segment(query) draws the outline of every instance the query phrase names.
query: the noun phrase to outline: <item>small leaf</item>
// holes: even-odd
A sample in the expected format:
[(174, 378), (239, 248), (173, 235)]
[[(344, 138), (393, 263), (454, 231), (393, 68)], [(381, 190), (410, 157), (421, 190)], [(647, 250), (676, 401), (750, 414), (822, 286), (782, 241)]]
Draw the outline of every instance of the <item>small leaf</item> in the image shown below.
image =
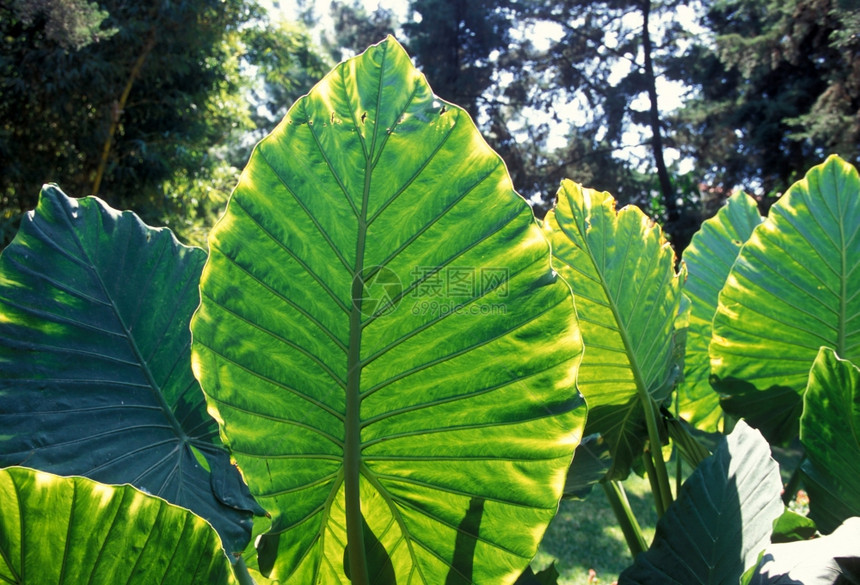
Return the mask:
[(775, 522), (771, 540), (773, 544), (808, 540), (814, 537), (818, 532), (817, 527), (814, 521), (807, 517), (786, 508), (783, 513)]
[(607, 477), (617, 479), (626, 477), (634, 458), (641, 454), (647, 435), (643, 405), (656, 409), (667, 401), (679, 371), (675, 342), (675, 321), (680, 312), (682, 283), (674, 269), (674, 254), (659, 227), (636, 207), (626, 207), (616, 213), (614, 200), (611, 195), (584, 188), (570, 181), (563, 181), (558, 194), (558, 205), (545, 217), (544, 228), (553, 245), (554, 266), (573, 289), (578, 317), (586, 349), (578, 381), (589, 407), (586, 434), (600, 433), (610, 445), (613, 462)]
[(212, 523), (231, 552), (243, 550), (249, 539), (254, 503), (218, 438), (216, 422), (207, 414), (204, 397), (190, 369), (190, 317), (199, 302), (197, 288), (206, 253), (179, 244), (168, 229), (151, 229), (130, 212), (118, 212), (96, 198), (70, 199), (55, 186), (45, 186), (36, 210), (26, 215), (17, 236), (0, 257), (0, 456), (0, 466), (23, 464), (62, 475), (83, 475), (105, 483), (128, 483), (190, 509)]
[(237, 584), (216, 532), (208, 523), (191, 512), (128, 486), (109, 486), (81, 477), (62, 477), (22, 467), (11, 467), (0, 471), (0, 582), (25, 584), (70, 583), (92, 583), (142, 585), (157, 583), (179, 583), (190, 585)]
[(732, 196), (714, 217), (704, 222), (684, 252), (683, 260), (688, 272), (684, 293), (690, 300), (692, 306), (686, 340), (683, 383), (678, 387), (679, 412), (681, 417), (700, 430), (715, 431), (721, 427), (722, 410), (719, 404), (719, 396), (710, 384), (710, 361), (708, 350), (712, 335), (712, 323), (717, 307), (719, 294), (742, 247), (762, 220), (754, 200), (744, 193), (740, 192)]
[(684, 422), (674, 418), (673, 416), (664, 413), (664, 420), (666, 424), (668, 433), (682, 458), (693, 468), (697, 467), (704, 459), (711, 455), (710, 448), (705, 445), (713, 442), (712, 438), (708, 436), (703, 432), (691, 428)]
[(730, 435), (724, 439), (713, 455), (702, 462), (684, 483), (676, 500), (658, 522), (653, 543), (648, 551), (637, 556), (633, 566), (624, 571), (619, 578), (619, 585), (648, 584), (654, 583), (687, 585), (700, 584), (736, 585), (746, 568), (755, 563), (758, 553), (768, 545), (774, 520), (782, 513), (784, 507), (780, 495), (782, 486), (777, 463), (771, 458), (769, 445), (758, 432), (740, 421)]
[(848, 360), (840, 359), (831, 349), (821, 348), (809, 374), (809, 382), (804, 398), (804, 409), (800, 424), (801, 440), (806, 450), (807, 459), (802, 466), (805, 487), (809, 496), (810, 515), (823, 533), (830, 533), (849, 517), (860, 516), (860, 369)]
[(836, 156), (830, 156), (824, 164), (812, 168), (804, 179), (793, 185), (771, 209), (766, 220), (758, 226), (742, 249), (721, 292), (713, 326), (713, 339), (710, 346), (711, 368), (717, 390), (731, 396), (722, 403), (726, 411), (743, 417), (774, 443), (786, 441), (796, 436), (809, 370), (821, 346), (832, 347), (843, 359), (860, 360), (860, 296), (860, 178), (855, 168)]

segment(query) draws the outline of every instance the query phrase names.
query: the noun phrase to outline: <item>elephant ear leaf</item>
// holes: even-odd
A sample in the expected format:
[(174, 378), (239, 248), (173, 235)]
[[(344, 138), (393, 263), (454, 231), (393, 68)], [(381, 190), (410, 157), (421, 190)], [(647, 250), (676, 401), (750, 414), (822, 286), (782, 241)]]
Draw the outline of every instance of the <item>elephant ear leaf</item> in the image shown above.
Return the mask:
[(739, 192), (732, 196), (714, 217), (704, 222), (684, 252), (683, 259), (688, 274), (683, 293), (691, 300), (690, 322), (687, 331), (684, 364), (684, 379), (678, 390), (679, 412), (683, 418), (701, 430), (716, 431), (721, 426), (722, 412), (719, 402), (719, 396), (710, 384), (710, 362), (708, 350), (712, 335), (712, 323), (717, 307), (719, 294), (742, 247), (762, 220), (755, 202), (749, 195)]
[(273, 517), (273, 529), (260, 540), (260, 569), (284, 583), (367, 583), (376, 578), (413, 584), (510, 583), (527, 565), (558, 505), (571, 457), (583, 430), (585, 406), (574, 385), (581, 347), (570, 290), (551, 270), (548, 245), (525, 201), (515, 193), (502, 160), (487, 146), (464, 110), (436, 98), (401, 46), (391, 37), (339, 66), (290, 108), (283, 122), (257, 146), (220, 221), (210, 235), (210, 257), (202, 275), (202, 303), (193, 320), (193, 366), (252, 492)]
[(607, 193), (585, 188), (570, 181), (562, 181), (557, 207), (546, 216), (544, 228), (552, 243), (554, 264), (572, 288), (586, 350), (578, 382), (589, 406), (586, 434), (600, 433), (610, 445), (613, 463), (608, 473), (610, 479), (623, 479), (628, 474), (632, 461), (641, 453), (648, 434), (646, 424), (647, 408), (655, 414), (667, 400), (679, 371), (675, 324), (681, 308), (681, 281), (674, 268), (674, 253), (657, 225), (635, 207), (626, 207), (616, 212), (614, 199)]
[(860, 516), (860, 369), (851, 362), (841, 359), (830, 348), (821, 348), (809, 374), (809, 382), (804, 397), (804, 409), (800, 421), (800, 436), (808, 457), (802, 466), (805, 486), (810, 498), (810, 515), (823, 533), (830, 533), (850, 517)]
[(633, 565), (620, 574), (619, 585), (631, 585), (656, 583), (677, 585), (708, 584), (736, 584), (746, 569), (756, 564), (759, 552), (769, 544), (774, 521), (780, 516), (784, 508), (781, 498), (782, 484), (777, 463), (770, 457), (770, 448), (759, 432), (740, 420), (731, 434), (726, 437), (711, 456), (703, 460), (682, 486), (677, 499), (658, 522), (654, 539), (648, 551), (637, 556)]
[(54, 186), (44, 187), (36, 210), (25, 216), (18, 234), (0, 257), (0, 426), (0, 466), (25, 465), (61, 475), (81, 475), (106, 483), (127, 483), (190, 509), (213, 524), (230, 552), (243, 551), (249, 539), (254, 503), (218, 437), (216, 423), (206, 412), (205, 399), (190, 369), (190, 318), (199, 301), (197, 287), (206, 255), (202, 250), (180, 245), (168, 230), (148, 228), (131, 212), (118, 212), (95, 198), (71, 199)]
[(713, 337), (709, 349), (712, 374), (716, 389), (728, 397), (722, 403), (726, 411), (744, 418), (773, 442), (787, 441), (796, 436), (810, 368), (822, 345), (831, 348), (843, 359), (860, 361), (860, 279), (860, 178), (854, 166), (832, 155), (822, 164), (812, 168), (804, 179), (793, 185), (771, 209), (768, 216), (742, 248), (721, 292), (713, 324)]
[(4, 502), (0, 516), (0, 583), (122, 583), (130, 585), (150, 585), (154, 583), (181, 583), (189, 585), (236, 585), (236, 581), (217, 535), (208, 523), (191, 512), (129, 486), (109, 486), (81, 477), (60, 477), (49, 473), (21, 467), (0, 469), (0, 501)]

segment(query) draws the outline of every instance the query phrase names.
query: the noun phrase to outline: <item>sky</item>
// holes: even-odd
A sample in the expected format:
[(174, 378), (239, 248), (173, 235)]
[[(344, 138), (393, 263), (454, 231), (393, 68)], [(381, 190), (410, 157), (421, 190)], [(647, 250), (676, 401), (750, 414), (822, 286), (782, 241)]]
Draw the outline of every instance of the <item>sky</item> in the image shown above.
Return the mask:
[[(408, 0), (363, 0), (364, 7), (367, 12), (373, 12), (380, 8), (390, 10), (398, 16), (398, 20), (402, 20), (408, 12), (408, 8), (409, 4)], [(297, 4), (296, 0), (264, 0), (263, 5), (272, 4), (274, 12), (279, 12), (288, 19), (292, 20), (297, 16), (298, 12)], [(332, 0), (306, 0), (305, 5), (313, 5), (317, 15), (321, 17), (322, 24), (325, 25), (326, 20), (330, 20), (329, 15), (329, 8)]]

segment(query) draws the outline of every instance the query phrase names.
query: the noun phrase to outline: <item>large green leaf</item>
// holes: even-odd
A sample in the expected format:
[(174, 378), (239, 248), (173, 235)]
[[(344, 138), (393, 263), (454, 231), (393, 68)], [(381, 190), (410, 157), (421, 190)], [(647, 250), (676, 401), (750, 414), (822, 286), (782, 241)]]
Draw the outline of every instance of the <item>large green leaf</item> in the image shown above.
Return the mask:
[(860, 181), (856, 168), (833, 155), (823, 164), (812, 168), (804, 179), (793, 185), (771, 209), (767, 218), (754, 232), (742, 249), (721, 292), (713, 326), (714, 334), (710, 347), (711, 367), (717, 390), (731, 396), (723, 403), (726, 410), (744, 417), (773, 441), (787, 440), (797, 435), (802, 393), (806, 386), (809, 370), (821, 346), (833, 348), (843, 359), (860, 360), (860, 245)]
[(674, 326), (681, 302), (681, 282), (674, 269), (674, 254), (659, 227), (636, 207), (626, 207), (616, 213), (612, 195), (584, 188), (570, 181), (564, 181), (558, 193), (558, 205), (545, 217), (544, 228), (551, 241), (556, 268), (572, 287), (586, 351), (583, 358), (578, 384), (588, 403), (589, 411), (586, 434), (599, 433), (610, 443), (612, 457), (611, 478), (625, 478), (633, 459), (641, 452), (646, 438), (645, 407), (656, 411), (668, 398), (678, 371)]
[(236, 584), (235, 579), (218, 537), (209, 524), (189, 511), (127, 486), (109, 486), (81, 477), (63, 477), (22, 467), (11, 467), (0, 472), (0, 582), (24, 585), (78, 585), (86, 583), (140, 585), (151, 585), (155, 583), (193, 585)]
[[(273, 531), (260, 540), (260, 568), (285, 583), (346, 583), (365, 583), (386, 575), (402, 584), (511, 583), (526, 566), (557, 506), (572, 453), (581, 436), (585, 408), (574, 384), (581, 346), (569, 287), (550, 270), (549, 247), (526, 204), (513, 190), (503, 162), (488, 148), (465, 111), (437, 99), (395, 39), (390, 38), (338, 67), (290, 109), (283, 122), (255, 150), (220, 222), (210, 235), (211, 254), (202, 277), (202, 303), (193, 320), (193, 366), (253, 494), (273, 516)], [(362, 548), (378, 562), (367, 570)]]
[(822, 532), (829, 533), (842, 524), (847, 518), (860, 515), (860, 369), (852, 363), (837, 357), (831, 349), (821, 348), (809, 374), (809, 382), (804, 397), (804, 408), (800, 423), (800, 436), (808, 457), (802, 466), (805, 485), (810, 498), (810, 515)]
[(206, 414), (204, 397), (191, 371), (189, 320), (200, 299), (196, 289), (206, 256), (202, 250), (180, 245), (168, 230), (147, 228), (133, 213), (115, 211), (96, 198), (70, 199), (53, 185), (43, 189), (37, 209), (26, 216), (16, 238), (0, 257), (0, 458), (0, 465), (25, 465), (63, 475), (83, 475), (105, 483), (129, 483), (194, 511), (215, 525), (229, 551), (242, 551), (250, 537), (252, 499), (218, 438), (216, 422)]
[(721, 426), (722, 410), (719, 404), (719, 396), (710, 384), (710, 361), (708, 350), (712, 335), (712, 322), (717, 308), (719, 292), (723, 287), (741, 248), (762, 220), (754, 200), (744, 193), (738, 192), (730, 198), (714, 217), (704, 222), (684, 252), (683, 260), (688, 272), (684, 293), (691, 301), (691, 311), (686, 340), (683, 383), (678, 387), (679, 411), (681, 416), (697, 428), (707, 431), (716, 431)]
[(745, 569), (755, 564), (759, 552), (769, 544), (773, 523), (781, 514), (784, 508), (781, 498), (782, 484), (777, 463), (771, 458), (769, 445), (757, 431), (740, 421), (710, 457), (704, 460), (684, 483), (676, 500), (657, 524), (654, 540), (648, 551), (637, 556), (633, 565), (621, 574), (618, 585), (655, 584), (701, 585), (736, 585)]

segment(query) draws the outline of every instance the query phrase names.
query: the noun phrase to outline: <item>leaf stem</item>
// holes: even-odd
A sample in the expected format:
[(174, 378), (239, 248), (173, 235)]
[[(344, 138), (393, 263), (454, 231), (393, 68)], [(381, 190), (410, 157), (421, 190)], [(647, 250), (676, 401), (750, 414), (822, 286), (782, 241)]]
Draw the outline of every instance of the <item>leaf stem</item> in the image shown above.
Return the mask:
[(646, 423), (649, 440), (649, 445), (644, 454), (644, 458), (652, 488), (658, 517), (662, 516), (673, 501), (673, 497), (667, 469), (662, 453), (661, 442), (659, 437), (656, 406), (649, 397), (643, 398)]
[(240, 555), (233, 566), (233, 572), (239, 584), (240, 585), (256, 585), (256, 581), (251, 576), (245, 563), (243, 558)]
[(646, 551), (648, 547), (642, 534), (641, 529), (633, 513), (624, 489), (622, 483), (614, 481), (600, 482), (623, 533), (632, 557), (634, 558), (640, 553)]
[(656, 468), (650, 453), (650, 448), (643, 453), (643, 462), (648, 480), (651, 488), (652, 495), (654, 499), (655, 507), (658, 517), (662, 517), (666, 510), (664, 505), (660, 486), (656, 476)]

